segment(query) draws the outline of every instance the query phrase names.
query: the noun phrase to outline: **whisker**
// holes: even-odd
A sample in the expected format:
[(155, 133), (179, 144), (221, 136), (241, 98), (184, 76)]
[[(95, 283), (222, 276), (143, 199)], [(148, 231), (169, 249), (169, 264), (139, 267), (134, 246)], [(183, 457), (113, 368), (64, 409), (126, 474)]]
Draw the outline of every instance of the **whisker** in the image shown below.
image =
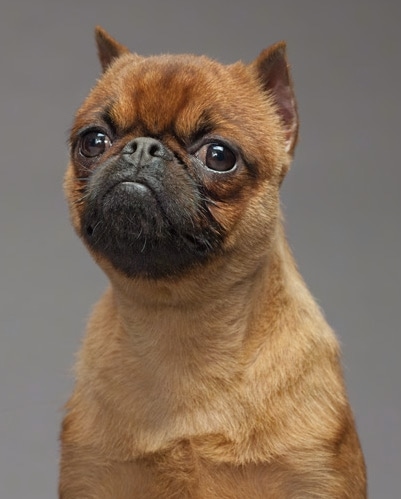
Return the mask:
[(89, 195), (89, 193), (86, 193), (84, 194), (79, 198), (74, 201), (74, 204), (79, 204), (83, 202)]

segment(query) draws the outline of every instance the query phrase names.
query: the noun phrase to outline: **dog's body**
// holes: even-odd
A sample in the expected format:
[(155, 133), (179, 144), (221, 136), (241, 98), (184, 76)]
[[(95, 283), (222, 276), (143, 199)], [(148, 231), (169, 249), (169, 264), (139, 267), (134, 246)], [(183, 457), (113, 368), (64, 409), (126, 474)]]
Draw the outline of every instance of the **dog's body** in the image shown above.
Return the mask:
[(77, 366), (77, 382), (63, 423), (60, 499), (212, 498), (366, 498), (365, 472), (363, 459), (343, 383), (337, 341), (299, 275), (283, 234), (279, 206), (279, 187), (289, 165), (297, 137), (297, 113), (282, 43), (267, 50), (251, 65), (222, 66), (205, 58), (190, 56), (161, 56), (148, 59), (135, 56), (98, 28), (97, 35), (99, 53), (105, 74), (79, 111), (72, 132), (72, 159), (65, 182), (74, 227), (110, 280), (111, 286), (94, 310)]

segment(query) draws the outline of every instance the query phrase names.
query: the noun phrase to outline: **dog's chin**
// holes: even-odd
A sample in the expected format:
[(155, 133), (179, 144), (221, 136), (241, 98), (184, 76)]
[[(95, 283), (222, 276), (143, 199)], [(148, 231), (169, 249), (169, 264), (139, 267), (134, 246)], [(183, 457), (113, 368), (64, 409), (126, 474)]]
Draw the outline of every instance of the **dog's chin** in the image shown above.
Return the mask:
[(178, 277), (200, 263), (204, 263), (220, 247), (220, 241), (216, 231), (211, 226), (201, 229), (185, 218), (185, 210), (179, 210), (179, 206), (162, 206), (169, 201), (161, 203), (156, 194), (146, 184), (129, 181), (123, 181), (116, 184), (101, 196), (90, 198), (81, 220), (81, 235), (92, 250), (110, 262), (115, 269), (129, 277), (142, 277), (154, 279)]

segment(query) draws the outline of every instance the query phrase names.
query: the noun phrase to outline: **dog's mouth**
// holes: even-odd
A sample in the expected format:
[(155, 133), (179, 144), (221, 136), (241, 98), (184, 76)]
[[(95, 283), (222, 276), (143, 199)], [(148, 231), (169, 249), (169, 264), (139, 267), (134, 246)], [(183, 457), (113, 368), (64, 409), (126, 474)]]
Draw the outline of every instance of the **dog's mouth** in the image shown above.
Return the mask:
[(172, 276), (179, 274), (196, 263), (203, 261), (219, 244), (219, 232), (211, 219), (207, 221), (207, 213), (200, 201), (201, 197), (191, 179), (181, 176), (179, 181), (167, 175), (161, 178), (160, 175), (134, 176), (129, 172), (118, 170), (114, 174), (94, 176), (88, 184), (88, 196), (82, 219), (82, 236), (91, 248), (105, 257), (119, 270), (130, 277), (141, 276), (156, 278)]
[(98, 205), (98, 210), (101, 215), (95, 218), (92, 223), (90, 220), (86, 228), (86, 232), (88, 236), (92, 237), (97, 229), (100, 230), (104, 219), (108, 219), (108, 211), (113, 204), (116, 203), (116, 199), (124, 197), (139, 200), (143, 202), (148, 202), (150, 201), (145, 199), (153, 196), (152, 191), (146, 184), (132, 180), (125, 180), (121, 181), (119, 180), (106, 189), (104, 193), (97, 194), (99, 198)]

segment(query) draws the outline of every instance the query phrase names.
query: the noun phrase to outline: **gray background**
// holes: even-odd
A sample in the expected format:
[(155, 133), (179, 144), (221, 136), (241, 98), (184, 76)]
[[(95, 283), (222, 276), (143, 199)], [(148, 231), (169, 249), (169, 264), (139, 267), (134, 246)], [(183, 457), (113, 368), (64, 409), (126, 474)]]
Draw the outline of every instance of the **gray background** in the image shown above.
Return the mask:
[(281, 39), (287, 39), (301, 116), (301, 135), (293, 167), (285, 182), (282, 195), (289, 237), (302, 273), (342, 341), (348, 387), (368, 465), (371, 498), (394, 499), (401, 498), (400, 318), (401, 301), (400, 228), (400, 89), (401, 3), (397, 1), (285, 1), (198, 1), (48, 0), (0, 1), (0, 243), (0, 499), (48, 499), (56, 497), (59, 428), (62, 405), (72, 388), (71, 368), (89, 310), (107, 282), (71, 230), (61, 187), (67, 156), (66, 138), (73, 114), (100, 72), (93, 40), (93, 25), (100, 24), (138, 53), (183, 52), (205, 53), (224, 62), (251, 61), (264, 47)]

